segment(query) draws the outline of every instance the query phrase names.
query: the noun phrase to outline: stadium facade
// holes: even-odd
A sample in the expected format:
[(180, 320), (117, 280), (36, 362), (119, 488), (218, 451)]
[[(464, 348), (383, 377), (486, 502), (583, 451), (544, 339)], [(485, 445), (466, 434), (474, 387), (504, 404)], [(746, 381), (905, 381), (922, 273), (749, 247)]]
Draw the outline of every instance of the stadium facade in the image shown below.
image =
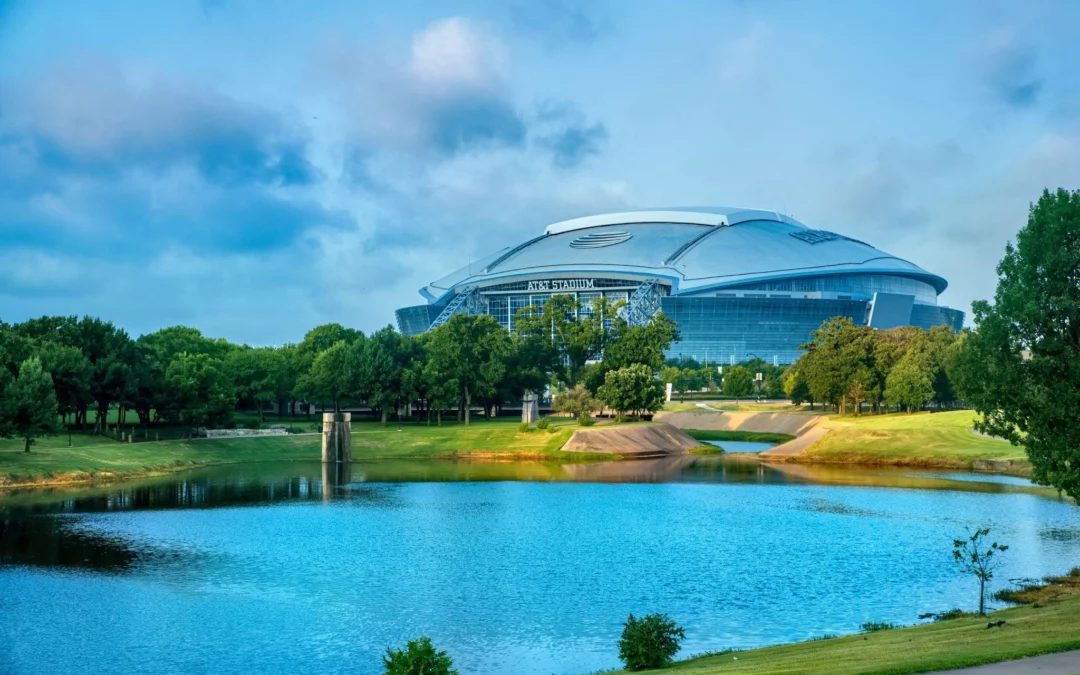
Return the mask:
[(489, 314), (512, 332), (516, 311), (559, 294), (574, 294), (581, 302), (581, 312), (591, 312), (595, 297), (627, 302), (620, 313), (631, 323), (647, 322), (659, 310), (677, 322), (681, 339), (669, 349), (669, 356), (694, 358), (711, 363), (734, 363), (757, 357), (778, 364), (793, 362), (812, 331), (830, 317), (845, 316), (858, 324), (884, 329), (905, 325), (962, 327), (964, 312), (936, 304), (947, 280), (859, 240), (810, 227), (777, 212), (734, 208), (694, 207), (650, 210), (592, 216), (550, 224), (541, 235), (464, 267), (420, 289), (428, 303), (396, 311), (400, 331), (412, 335), (423, 333), (461, 312)]

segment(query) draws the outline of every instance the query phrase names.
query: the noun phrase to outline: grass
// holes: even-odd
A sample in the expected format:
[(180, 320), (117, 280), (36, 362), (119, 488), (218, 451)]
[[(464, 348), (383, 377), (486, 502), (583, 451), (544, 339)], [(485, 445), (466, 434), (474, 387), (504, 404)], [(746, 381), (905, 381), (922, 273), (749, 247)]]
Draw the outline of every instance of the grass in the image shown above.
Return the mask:
[(738, 441), (772, 443), (778, 444), (793, 440), (795, 436), (779, 433), (730, 430), (700, 430), (688, 429), (684, 432), (697, 440), (720, 441)]
[(970, 468), (975, 460), (992, 460), (1021, 463), (1027, 459), (1023, 450), (1003, 441), (975, 434), (972, 429), (976, 414), (971, 411), (950, 411), (936, 413), (896, 414), (838, 418), (832, 416), (827, 423), (830, 431), (806, 451), (804, 459), (811, 461), (870, 464), (900, 464), (914, 466), (954, 466), (960, 468)]
[[(77, 433), (72, 435), (72, 448), (67, 447), (68, 437), (63, 435), (37, 440), (30, 453), (24, 453), (19, 439), (0, 440), (0, 486), (40, 483), (124, 479), (214, 464), (272, 461), (319, 460), (322, 440), (318, 434), (225, 439), (140, 441), (135, 443), (122, 443), (110, 438)], [(428, 458), (516, 459), (574, 462), (618, 459), (609, 454), (569, 453), (560, 450), (576, 428), (570, 421), (552, 424), (550, 429), (519, 432), (516, 418), (500, 418), (491, 420), (475, 419), (471, 426), (444, 421), (443, 427), (416, 423), (392, 424), (385, 427), (373, 422), (353, 423), (352, 447), (354, 460), (379, 459)]]
[[(905, 628), (899, 628), (751, 650), (702, 656), (681, 661), (662, 671), (674, 675), (798, 675), (811, 673), (901, 675), (959, 668), (1080, 648), (1080, 583), (1064, 588), (1056, 582), (1045, 595), (1054, 595), (1055, 600), (1001, 610), (984, 617), (966, 617)], [(1002, 628), (986, 629), (989, 620), (1007, 622)]]

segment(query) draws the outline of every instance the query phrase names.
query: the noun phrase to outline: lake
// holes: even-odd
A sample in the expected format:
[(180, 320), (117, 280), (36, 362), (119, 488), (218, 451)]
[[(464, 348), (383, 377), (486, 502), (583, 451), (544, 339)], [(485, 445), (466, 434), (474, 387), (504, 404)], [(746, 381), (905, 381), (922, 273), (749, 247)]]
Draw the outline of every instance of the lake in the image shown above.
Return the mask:
[(582, 673), (618, 666), (616, 643), (627, 613), (667, 612), (687, 629), (682, 657), (710, 650), (749, 647), (855, 631), (867, 620), (913, 624), (921, 613), (977, 605), (977, 582), (959, 575), (951, 558), (951, 540), (970, 529), (989, 525), (995, 539), (1011, 546), (993, 589), (1013, 578), (1053, 575), (1080, 563), (1080, 509), (1022, 481), (969, 474), (759, 464), (752, 460), (712, 456), (579, 465), (422, 462), (357, 463), (344, 472), (302, 462), (214, 467), (137, 483), (69, 491), (25, 490), (0, 500), (0, 673), (158, 673), (163, 672), (380, 673), (384, 648), (424, 634), (450, 653), (463, 675)]

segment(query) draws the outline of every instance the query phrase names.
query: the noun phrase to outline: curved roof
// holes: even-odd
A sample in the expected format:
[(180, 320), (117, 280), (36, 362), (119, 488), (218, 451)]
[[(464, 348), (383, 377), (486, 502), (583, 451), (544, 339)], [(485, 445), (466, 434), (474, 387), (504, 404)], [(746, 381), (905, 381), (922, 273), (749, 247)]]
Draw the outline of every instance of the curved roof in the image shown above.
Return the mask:
[(923, 280), (941, 293), (948, 285), (944, 279), (860, 241), (827, 231), (811, 229), (794, 219), (776, 212), (723, 207), (692, 207), (656, 209), (591, 216), (550, 224), (542, 235), (488, 256), (429, 285), (420, 292), (433, 302), (462, 286), (532, 277), (577, 274), (659, 277), (671, 280), (673, 294), (784, 278), (857, 273), (889, 274)]

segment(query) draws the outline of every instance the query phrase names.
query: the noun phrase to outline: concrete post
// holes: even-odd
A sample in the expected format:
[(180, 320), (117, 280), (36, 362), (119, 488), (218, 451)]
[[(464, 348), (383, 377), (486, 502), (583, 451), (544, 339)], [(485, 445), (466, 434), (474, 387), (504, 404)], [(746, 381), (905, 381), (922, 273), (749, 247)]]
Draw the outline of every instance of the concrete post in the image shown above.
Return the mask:
[(332, 462), (351, 462), (351, 413), (323, 413), (322, 450), (322, 459), (323, 463)]
[(531, 424), (537, 422), (539, 419), (538, 395), (533, 393), (527, 393), (523, 396), (522, 403), (522, 423)]

